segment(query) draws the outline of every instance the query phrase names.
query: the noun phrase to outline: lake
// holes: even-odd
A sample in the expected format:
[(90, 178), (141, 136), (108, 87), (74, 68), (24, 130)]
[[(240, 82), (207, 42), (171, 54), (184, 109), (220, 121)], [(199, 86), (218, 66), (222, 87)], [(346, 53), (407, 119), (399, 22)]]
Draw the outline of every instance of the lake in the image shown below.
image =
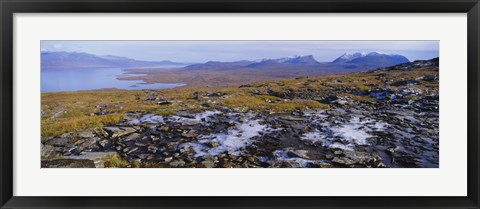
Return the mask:
[(152, 89), (163, 89), (179, 87), (185, 85), (180, 83), (160, 83), (146, 84), (139, 80), (118, 80), (117, 77), (129, 75), (124, 72), (124, 68), (46, 68), (42, 68), (41, 73), (41, 92), (58, 92), (69, 91), (92, 90), (111, 88), (131, 90)]

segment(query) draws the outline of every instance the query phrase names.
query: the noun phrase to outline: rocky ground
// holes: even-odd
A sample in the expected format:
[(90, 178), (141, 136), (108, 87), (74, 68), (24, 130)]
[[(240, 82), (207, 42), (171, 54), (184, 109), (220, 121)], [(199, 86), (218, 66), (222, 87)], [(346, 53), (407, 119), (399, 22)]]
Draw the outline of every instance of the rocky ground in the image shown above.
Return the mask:
[[(211, 106), (205, 110), (180, 110), (168, 115), (160, 115), (143, 111), (130, 111), (116, 124), (42, 138), (42, 167), (118, 167), (255, 168), (341, 168), (354, 167), (377, 168), (393, 167), (404, 168), (439, 168), (439, 122), (438, 59), (427, 61), (400, 65), (394, 67), (359, 73), (372, 79), (372, 82), (364, 82), (367, 87), (333, 86), (344, 83), (347, 77), (342, 77), (337, 80), (329, 80), (329, 88), (315, 89), (290, 89), (278, 91), (263, 83), (240, 86), (253, 94), (266, 95), (286, 101), (302, 99), (314, 100), (329, 108), (318, 108), (298, 109), (291, 111), (256, 111), (222, 105)], [(194, 93), (190, 96), (195, 100), (227, 98), (233, 96), (222, 92), (211, 92), (199, 95)], [(158, 101), (158, 105), (172, 105), (170, 101), (156, 98), (153, 94), (145, 98), (135, 98)], [(310, 85), (315, 80), (303, 79), (301, 85)], [(282, 102), (268, 97), (264, 99), (269, 103)], [(397, 73), (402, 73), (401, 79), (393, 76)]]

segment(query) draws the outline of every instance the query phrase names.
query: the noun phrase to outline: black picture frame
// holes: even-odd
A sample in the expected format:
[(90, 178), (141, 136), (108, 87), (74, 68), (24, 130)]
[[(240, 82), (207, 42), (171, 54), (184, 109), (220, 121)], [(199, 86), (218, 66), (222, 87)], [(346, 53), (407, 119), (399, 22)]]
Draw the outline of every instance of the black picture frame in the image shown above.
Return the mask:
[[(480, 78), (479, 69), (479, 22), (480, 5), (478, 0), (340, 0), (334, 1), (328, 0), (197, 0), (12, 0), (1, 0), (1, 51), (0, 62), (2, 67), (1, 72), (0, 98), (1, 104), (0, 116), (2, 125), (0, 131), (0, 202), (1, 208), (189, 208), (479, 208), (479, 155), (480, 147), (478, 142), (479, 132), (479, 82)], [(185, 13), (189, 12), (198, 13), (202, 12), (225, 13), (256, 13), (260, 12), (271, 13), (289, 12), (302, 13), (468, 13), (468, 19), (468, 195), (464, 197), (307, 197), (29, 197), (13, 196), (13, 110), (15, 106), (13, 102), (13, 17), (14, 13), (87, 13), (116, 13), (121, 12), (134, 13)]]

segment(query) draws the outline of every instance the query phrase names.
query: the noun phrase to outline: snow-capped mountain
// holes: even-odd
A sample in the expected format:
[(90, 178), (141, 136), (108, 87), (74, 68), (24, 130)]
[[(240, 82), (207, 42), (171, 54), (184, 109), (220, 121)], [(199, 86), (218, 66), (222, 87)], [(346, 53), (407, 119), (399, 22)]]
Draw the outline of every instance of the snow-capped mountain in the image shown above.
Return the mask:
[(383, 66), (385, 64), (388, 66), (394, 65), (402, 63), (409, 62), (409, 60), (405, 57), (401, 55), (395, 54), (387, 54), (379, 52), (358, 52), (354, 53), (345, 53), (333, 61), (333, 63), (363, 63), (368, 62), (371, 64), (375, 63), (373, 62), (378, 62), (385, 63), (381, 65)]

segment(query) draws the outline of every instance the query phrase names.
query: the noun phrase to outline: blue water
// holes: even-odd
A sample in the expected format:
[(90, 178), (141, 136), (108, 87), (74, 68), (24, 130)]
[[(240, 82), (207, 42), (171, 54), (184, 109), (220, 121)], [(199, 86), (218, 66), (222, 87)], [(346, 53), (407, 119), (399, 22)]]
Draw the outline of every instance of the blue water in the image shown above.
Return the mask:
[(121, 76), (125, 76), (123, 68), (89, 68), (69, 69), (63, 68), (49, 69), (42, 68), (41, 73), (41, 92), (58, 92), (69, 91), (92, 90), (112, 88), (131, 90), (152, 89), (160, 89), (173, 88), (184, 85), (180, 83), (165, 83), (143, 84), (143, 81), (139, 80), (118, 80), (117, 78)]

